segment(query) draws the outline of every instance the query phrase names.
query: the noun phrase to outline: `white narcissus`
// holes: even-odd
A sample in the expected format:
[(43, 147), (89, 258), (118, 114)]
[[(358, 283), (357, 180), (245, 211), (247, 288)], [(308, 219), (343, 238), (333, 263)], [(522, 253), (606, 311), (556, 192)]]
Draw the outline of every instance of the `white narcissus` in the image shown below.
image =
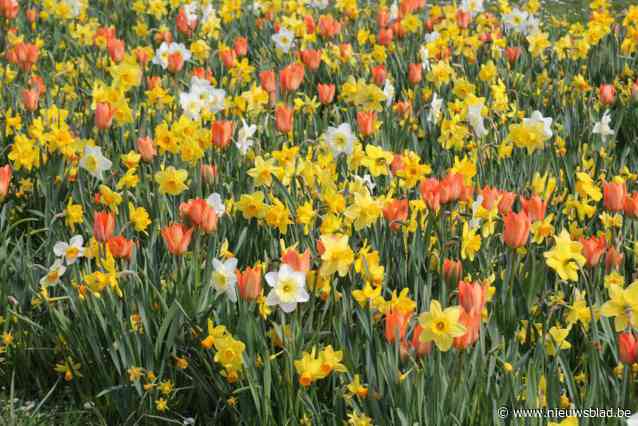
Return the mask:
[(294, 311), (299, 303), (307, 302), (309, 299), (309, 295), (306, 290), (305, 283), (305, 273), (293, 270), (288, 264), (282, 264), (278, 272), (270, 272), (265, 275), (265, 280), (272, 288), (266, 299), (266, 304), (270, 306), (279, 305), (284, 312), (287, 313)]
[(236, 289), (237, 277), (236, 275), (237, 259), (232, 257), (222, 262), (217, 259), (213, 259), (213, 264), (214, 270), (212, 278), (213, 286), (218, 293), (225, 293), (232, 302), (237, 302), (237, 293)]
[(84, 241), (82, 235), (76, 235), (71, 238), (69, 242), (59, 241), (55, 244), (53, 249), (54, 253), (57, 257), (64, 257), (67, 265), (73, 264), (78, 258), (82, 257), (84, 253), (84, 249), (83, 245)]

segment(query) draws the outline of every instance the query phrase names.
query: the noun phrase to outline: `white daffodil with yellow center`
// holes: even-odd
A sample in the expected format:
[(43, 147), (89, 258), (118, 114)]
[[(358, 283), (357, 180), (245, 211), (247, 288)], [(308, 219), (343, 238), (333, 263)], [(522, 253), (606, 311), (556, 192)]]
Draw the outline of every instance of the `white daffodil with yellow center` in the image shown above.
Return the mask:
[(305, 285), (305, 273), (295, 271), (288, 265), (283, 263), (278, 272), (270, 272), (265, 275), (266, 282), (273, 288), (268, 295), (265, 302), (270, 306), (279, 305), (284, 312), (288, 313), (294, 311), (298, 303), (308, 302), (309, 298)]
[(213, 286), (217, 292), (225, 294), (233, 302), (237, 301), (236, 283), (237, 283), (236, 269), (237, 265), (237, 258), (232, 257), (222, 262), (217, 259), (213, 259), (213, 264), (214, 270), (212, 278)]
[(57, 257), (64, 257), (67, 265), (73, 264), (79, 258), (83, 256), (84, 252), (83, 242), (84, 242), (82, 235), (74, 235), (67, 244), (67, 242), (60, 241), (55, 244), (53, 249), (54, 253)]

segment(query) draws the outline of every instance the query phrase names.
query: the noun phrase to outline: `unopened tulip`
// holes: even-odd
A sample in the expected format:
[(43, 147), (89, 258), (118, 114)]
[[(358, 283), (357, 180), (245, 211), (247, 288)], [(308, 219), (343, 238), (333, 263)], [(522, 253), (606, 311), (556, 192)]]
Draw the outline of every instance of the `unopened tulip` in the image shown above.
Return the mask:
[(325, 105), (332, 103), (335, 94), (336, 86), (333, 84), (324, 84), (318, 83), (317, 86), (318, 97), (320, 102)]
[(277, 130), (283, 133), (287, 133), (292, 130), (294, 114), (294, 108), (288, 107), (285, 105), (281, 104), (276, 107), (275, 114), (275, 122)]
[(134, 241), (129, 240), (122, 236), (115, 236), (108, 239), (107, 243), (110, 253), (116, 258), (124, 258), (128, 259), (131, 257), (134, 244)]
[(601, 104), (607, 106), (611, 105), (615, 102), (616, 96), (616, 90), (614, 86), (610, 84), (601, 84), (599, 88), (599, 99)]
[(211, 127), (212, 143), (215, 146), (220, 149), (224, 149), (230, 144), (234, 127), (234, 122), (227, 120), (218, 120), (213, 122)]
[(416, 85), (421, 82), (422, 78), (422, 65), (419, 63), (408, 64), (408, 80), (412, 85)]
[(513, 213), (515, 212), (511, 212), (505, 216), (504, 221), (503, 242), (509, 247), (514, 249), (525, 246), (527, 243), (531, 226), (530, 221), (525, 212)]
[(385, 338), (388, 343), (393, 343), (397, 340), (403, 340), (405, 336), (411, 315), (411, 313), (405, 313), (398, 309), (391, 309), (385, 316)]
[(482, 311), (485, 304), (486, 295), (484, 286), (476, 282), (470, 283), (463, 281), (459, 281), (458, 286), (458, 293), (459, 303), (466, 312), (470, 314), (481, 314)]
[(623, 206), (623, 210), (625, 214), (629, 217), (638, 218), (638, 192), (634, 192), (634, 193), (626, 195)]
[(143, 161), (147, 162), (151, 162), (157, 154), (155, 146), (153, 139), (147, 136), (148, 137), (141, 137), (137, 139), (136, 144), (137, 151), (140, 155)]
[(521, 201), (522, 208), (532, 222), (544, 220), (546, 212), (547, 206), (547, 201), (543, 201), (539, 196), (535, 195), (528, 199), (521, 197), (520, 201)]
[(606, 182), (603, 186), (603, 203), (605, 208), (613, 212), (618, 212), (623, 210), (625, 200), (626, 192), (626, 187), (624, 183)]
[(377, 114), (373, 111), (360, 111), (356, 113), (357, 125), (357, 129), (359, 133), (363, 136), (369, 136), (376, 132), (376, 120)]
[(463, 267), (461, 261), (457, 260), (445, 259), (443, 264), (443, 268), (442, 275), (445, 282), (450, 286), (456, 286), (461, 278), (463, 273)]
[(261, 289), (261, 268), (257, 267), (247, 268), (242, 272), (237, 271), (237, 285), (239, 292), (240, 298), (244, 300), (251, 301), (256, 300), (259, 296)]
[(248, 52), (248, 39), (245, 37), (237, 37), (234, 41), (234, 50), (237, 56), (240, 57), (246, 56)]
[(305, 73), (303, 64), (296, 63), (292, 63), (283, 68), (280, 72), (279, 79), (280, 77), (280, 87), (283, 92), (291, 92), (297, 90), (301, 84), (304, 78)]
[(519, 47), (507, 47), (505, 50), (505, 54), (506, 58), (509, 63), (509, 64), (513, 66), (518, 60), (521, 55), (522, 49)]
[(593, 267), (597, 266), (600, 260), (606, 249), (607, 245), (606, 240), (604, 236), (597, 237), (593, 236), (589, 238), (580, 237), (579, 241), (582, 246), (582, 253), (586, 260), (586, 265), (589, 267)]
[(193, 229), (181, 224), (172, 224), (162, 229), (161, 234), (169, 252), (174, 255), (179, 256), (183, 255), (187, 250), (191, 240)]
[(624, 256), (621, 252), (619, 252), (617, 248), (612, 246), (607, 249), (605, 260), (606, 271), (608, 272), (612, 270), (620, 270), (623, 262)]
[(172, 73), (176, 73), (182, 70), (184, 64), (184, 60), (183, 56), (181, 52), (177, 51), (172, 53), (168, 55), (168, 63), (167, 67), (168, 71)]
[(623, 332), (618, 335), (618, 352), (619, 358), (621, 362), (627, 365), (631, 365), (638, 361), (638, 341), (635, 337), (632, 332)]
[(30, 112), (34, 112), (38, 108), (39, 100), (39, 94), (38, 90), (32, 89), (24, 89), (21, 93), (22, 102), (26, 110)]
[(392, 200), (386, 204), (383, 209), (383, 213), (384, 217), (388, 223), (391, 230), (395, 231), (399, 229), (402, 223), (406, 221), (408, 217), (408, 213), (409, 203), (407, 199), (400, 199), (396, 200)]
[(0, 202), (8, 195), (9, 187), (11, 181), (12, 175), (12, 170), (11, 166), (7, 164), (7, 165), (0, 167)]
[(114, 116), (115, 110), (110, 103), (104, 102), (97, 102), (95, 109), (95, 123), (96, 127), (100, 130), (104, 130), (110, 128), (112, 124), (112, 121)]
[(109, 212), (95, 212), (94, 217), (93, 234), (96, 240), (100, 242), (106, 242), (113, 234), (115, 227), (115, 219), (113, 214)]
[(413, 332), (412, 343), (411, 341), (412, 346), (416, 353), (417, 357), (422, 357), (427, 355), (431, 353), (432, 347), (432, 342), (422, 342), (420, 338), (421, 334), (423, 331), (422, 327), (417, 323)]

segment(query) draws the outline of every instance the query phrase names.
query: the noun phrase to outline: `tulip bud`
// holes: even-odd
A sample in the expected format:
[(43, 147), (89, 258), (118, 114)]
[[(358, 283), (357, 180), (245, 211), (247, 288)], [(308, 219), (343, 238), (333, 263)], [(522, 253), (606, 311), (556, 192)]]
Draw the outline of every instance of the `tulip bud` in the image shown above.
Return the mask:
[(96, 240), (100, 242), (106, 242), (113, 234), (115, 226), (115, 219), (112, 213), (108, 212), (95, 212), (94, 217), (93, 234)]
[(34, 112), (38, 108), (39, 100), (39, 91), (32, 89), (26, 89), (21, 92), (22, 102), (26, 110), (30, 112)]
[(411, 344), (415, 351), (417, 357), (422, 357), (427, 355), (431, 352), (432, 348), (432, 342), (422, 342), (420, 338), (423, 330), (421, 326), (417, 324), (414, 330)]
[(461, 261), (457, 260), (445, 259), (443, 265), (443, 271), (442, 273), (444, 281), (450, 286), (456, 286), (462, 276), (463, 272), (463, 267)]
[(183, 255), (187, 250), (191, 240), (193, 229), (180, 224), (173, 224), (161, 229), (161, 234), (169, 252), (174, 255), (179, 256)]
[(139, 137), (136, 143), (136, 147), (138, 152), (141, 156), (142, 160), (146, 162), (151, 162), (157, 154), (154, 143), (153, 139), (149, 137)]
[(0, 202), (8, 195), (9, 187), (11, 181), (12, 175), (12, 170), (11, 166), (7, 164), (7, 165), (0, 167)]
[(261, 291), (261, 267), (255, 267), (253, 268), (248, 268), (241, 272), (237, 271), (237, 285), (239, 292), (240, 298), (244, 300), (251, 301), (255, 300), (258, 298)]
[(630, 365), (638, 361), (638, 341), (635, 337), (632, 332), (623, 332), (618, 335), (618, 353), (620, 361), (626, 365)]
[(104, 130), (111, 127), (114, 114), (115, 110), (110, 103), (102, 102), (97, 102), (95, 110), (95, 123), (96, 127), (100, 130)]
[(616, 90), (614, 86), (610, 84), (601, 84), (599, 88), (599, 99), (601, 104), (607, 106), (611, 105), (615, 102), (616, 94)]

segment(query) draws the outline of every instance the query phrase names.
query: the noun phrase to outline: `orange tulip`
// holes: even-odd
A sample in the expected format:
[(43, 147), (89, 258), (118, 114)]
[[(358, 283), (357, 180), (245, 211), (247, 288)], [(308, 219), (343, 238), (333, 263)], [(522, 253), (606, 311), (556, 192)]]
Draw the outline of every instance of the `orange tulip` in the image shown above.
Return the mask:
[(261, 291), (261, 268), (257, 267), (247, 268), (242, 272), (237, 271), (237, 285), (241, 299), (249, 301), (257, 299)]
[(599, 100), (602, 105), (612, 105), (615, 101), (616, 95), (616, 91), (615, 87), (611, 84), (601, 84), (599, 88)]
[(429, 354), (432, 349), (432, 342), (421, 342), (420, 337), (423, 330), (421, 326), (418, 323), (414, 328), (412, 340), (411, 344), (416, 353), (417, 357), (422, 357)]
[(638, 192), (634, 192), (634, 193), (626, 195), (623, 206), (623, 210), (626, 215), (630, 217), (638, 218)]
[(95, 123), (96, 127), (100, 130), (104, 130), (110, 128), (112, 124), (113, 116), (114, 118), (115, 109), (110, 103), (104, 102), (97, 102), (95, 109)]
[(332, 38), (340, 32), (341, 28), (341, 23), (333, 18), (331, 15), (323, 15), (319, 17), (318, 24), (318, 31), (321, 36), (325, 38)]
[(476, 282), (470, 283), (463, 281), (459, 281), (458, 286), (458, 291), (459, 303), (463, 309), (469, 314), (481, 314), (485, 304), (486, 290), (484, 286)]
[(385, 68), (383, 65), (374, 66), (371, 70), (374, 83), (379, 86), (383, 86), (385, 82), (387, 75)]
[(237, 37), (234, 41), (234, 50), (237, 56), (242, 57), (247, 55), (248, 51), (248, 39), (245, 37)]
[(385, 46), (387, 46), (391, 44), (393, 39), (393, 30), (389, 28), (383, 28), (385, 29), (380, 29), (377, 37), (377, 41), (380, 45)]
[(276, 107), (275, 114), (275, 122), (277, 130), (283, 133), (287, 133), (292, 130), (294, 114), (294, 108), (288, 107), (283, 104), (281, 104)]
[(12, 170), (11, 166), (7, 164), (7, 165), (0, 167), (0, 202), (8, 195), (10, 182), (12, 177)]
[(422, 78), (422, 65), (419, 63), (413, 63), (408, 65), (408, 78), (409, 82), (413, 85), (416, 85), (421, 82)]
[(500, 191), (497, 189), (489, 186), (486, 186), (481, 190), (481, 194), (483, 198), (482, 205), (486, 210), (491, 210), (495, 207), (498, 200), (500, 196)]
[(346, 61), (350, 59), (352, 55), (352, 45), (349, 43), (341, 43), (339, 46), (340, 58), (342, 61)]
[(317, 83), (317, 89), (319, 100), (322, 104), (326, 105), (332, 103), (335, 94), (336, 86), (333, 84), (325, 84)]
[(507, 47), (505, 50), (505, 54), (506, 58), (511, 66), (512, 66), (516, 63), (519, 58), (521, 54), (522, 50), (520, 47)]
[(280, 81), (280, 87), (283, 92), (291, 92), (297, 90), (301, 84), (304, 78), (305, 73), (303, 64), (297, 63), (293, 63), (288, 65), (281, 70), (279, 75)]
[(498, 207), (499, 213), (503, 216), (511, 212), (512, 208), (517, 196), (518, 195), (512, 192), (501, 191), (500, 194), (501, 198), (499, 202)]
[(528, 240), (531, 224), (529, 219), (524, 211), (517, 213), (511, 212), (505, 216), (504, 221), (503, 242), (509, 247), (514, 249), (525, 246)]
[(1, 15), (8, 20), (12, 20), (16, 18), (18, 14), (19, 10), (19, 5), (17, 0), (0, 0), (0, 15)]
[(182, 70), (184, 64), (184, 60), (183, 56), (181, 52), (177, 51), (172, 53), (168, 55), (168, 63), (167, 67), (168, 71), (172, 73), (176, 73)]
[(393, 343), (397, 340), (403, 340), (406, 333), (408, 324), (413, 313), (405, 313), (398, 309), (391, 309), (385, 316), (385, 338), (388, 343)]
[(635, 337), (632, 332), (623, 332), (618, 335), (618, 350), (619, 358), (621, 362), (627, 365), (631, 365), (638, 361), (638, 341)]
[(95, 212), (94, 217), (93, 234), (96, 240), (100, 242), (106, 242), (113, 234), (115, 226), (115, 219), (113, 214), (109, 212)]
[(305, 15), (304, 18), (304, 22), (307, 34), (313, 34), (315, 31), (315, 24), (314, 19), (312, 15)]
[(287, 264), (294, 270), (298, 272), (302, 272), (307, 273), (310, 269), (310, 252), (307, 248), (303, 253), (300, 253), (296, 250), (292, 248), (288, 248), (281, 256), (281, 262)]
[(179, 11), (176, 17), (176, 27), (178, 31), (188, 37), (192, 34), (197, 25), (197, 18), (191, 20), (187, 17), (186, 12), (182, 6)]
[(391, 230), (395, 231), (399, 229), (402, 223), (406, 221), (408, 217), (408, 212), (409, 204), (407, 199), (399, 199), (397, 200), (392, 200), (388, 203), (387, 203), (383, 209), (383, 214), (385, 218), (388, 222)]
[(312, 71), (316, 70), (320, 67), (321, 59), (322, 52), (318, 50), (307, 49), (300, 52), (300, 55), (305, 66)]
[(586, 265), (589, 267), (593, 267), (597, 266), (603, 253), (606, 251), (607, 243), (604, 236), (597, 237), (593, 236), (589, 238), (580, 237), (579, 241), (583, 247), (582, 250), (583, 255), (586, 259)]
[(468, 12), (464, 10), (460, 9), (457, 11), (456, 18), (458, 27), (459, 27), (463, 29), (467, 29), (469, 26), (471, 20), (471, 16), (469, 12)]
[(161, 77), (157, 76), (148, 76), (146, 80), (147, 86), (149, 90), (152, 90), (156, 88), (161, 86)]
[(26, 110), (31, 112), (35, 111), (38, 107), (39, 101), (39, 91), (36, 89), (24, 89), (21, 93), (22, 102)]
[(608, 272), (613, 269), (620, 270), (625, 255), (618, 251), (616, 247), (612, 246), (608, 248), (606, 255), (605, 260), (606, 271)]
[(441, 185), (439, 180), (435, 178), (429, 178), (423, 181), (422, 181), (419, 187), (420, 192), (423, 199), (426, 203), (429, 209), (436, 211), (440, 209), (441, 202), (440, 197), (440, 193)]
[(271, 70), (266, 70), (259, 73), (260, 84), (262, 88), (266, 91), (270, 93), (275, 92), (276, 90), (275, 72)]
[(146, 162), (151, 162), (157, 154), (154, 142), (152, 138), (148, 137), (141, 137), (137, 139), (136, 144), (137, 151), (141, 156), (142, 160)]
[[(390, 165), (390, 167), (392, 174), (396, 176), (398, 172), (405, 169), (405, 165), (403, 160), (403, 156), (400, 154), (395, 154), (392, 161)], [(357, 115), (357, 120), (359, 124), (359, 119)], [(361, 129), (358, 130), (361, 132)]]
[(459, 318), (459, 322), (466, 328), (466, 332), (464, 335), (454, 338), (453, 347), (460, 350), (465, 349), (474, 344), (480, 336), (480, 330), (481, 318), (480, 314), (471, 314), (462, 309)]
[(224, 149), (230, 144), (234, 127), (234, 122), (229, 120), (218, 120), (213, 122), (211, 128), (212, 140), (212, 144), (216, 147), (220, 149)]
[(453, 202), (459, 200), (464, 188), (464, 179), (462, 175), (458, 173), (450, 173), (441, 181), (440, 190), (440, 199), (442, 204), (445, 204), (449, 202)]
[(218, 216), (212, 207), (202, 198), (198, 198), (196, 199), (181, 203), (179, 207), (180, 215), (183, 218), (187, 218), (191, 224), (207, 233), (211, 233), (217, 230)]
[(624, 205), (625, 197), (627, 193), (625, 184), (623, 183), (606, 182), (603, 186), (603, 201), (604, 207), (611, 211), (616, 212), (623, 210)]
[(206, 164), (201, 164), (200, 169), (200, 173), (204, 182), (210, 184), (214, 183), (215, 179), (217, 175), (217, 170), (215, 166), (214, 165)]
[(161, 234), (170, 253), (177, 256), (183, 255), (187, 250), (192, 236), (193, 230), (192, 228), (188, 228), (184, 225), (180, 224), (172, 224), (160, 230)]
[(108, 239), (107, 243), (110, 253), (116, 258), (124, 258), (128, 259), (131, 257), (134, 244), (132, 240), (129, 240), (122, 236), (115, 236)]
[(378, 10), (376, 18), (377, 24), (379, 28), (381, 28), (386, 27), (389, 21), (389, 16), (388, 11), (386, 7), (379, 7)]
[(122, 40), (116, 38), (112, 38), (107, 41), (107, 49), (110, 57), (113, 61), (117, 63), (121, 62), (124, 57), (125, 53), (125, 42)]
[(235, 51), (231, 49), (226, 49), (219, 52), (220, 58), (226, 68), (233, 68), (236, 64), (237, 63), (236, 59), (237, 55)]
[(359, 111), (356, 115), (358, 132), (363, 136), (370, 136), (376, 132), (376, 120), (377, 116), (376, 112), (372, 111)]
[(463, 274), (463, 267), (461, 261), (457, 260), (445, 259), (443, 264), (443, 268), (442, 275), (445, 282), (450, 286), (456, 286), (461, 278)]
[(532, 222), (544, 220), (546, 212), (547, 206), (547, 201), (543, 201), (539, 196), (535, 195), (528, 199), (521, 197), (520, 201), (521, 201), (522, 208)]
[(34, 44), (21, 42), (17, 44), (7, 53), (9, 61), (17, 64), (23, 71), (27, 72), (31, 70), (32, 66), (36, 63), (39, 56), (39, 48)]

